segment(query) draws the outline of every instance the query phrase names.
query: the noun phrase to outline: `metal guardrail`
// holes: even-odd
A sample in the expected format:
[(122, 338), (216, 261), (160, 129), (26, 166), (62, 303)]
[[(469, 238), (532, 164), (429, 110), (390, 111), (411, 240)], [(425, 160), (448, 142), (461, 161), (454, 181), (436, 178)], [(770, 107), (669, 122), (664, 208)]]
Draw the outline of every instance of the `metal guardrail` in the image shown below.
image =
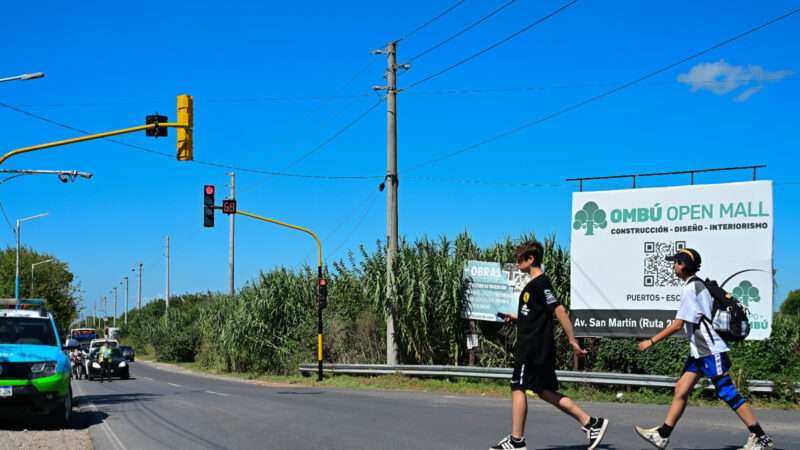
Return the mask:
[[(510, 379), (512, 374), (512, 368), (476, 367), (472, 366), (414, 365), (348, 364), (324, 364), (324, 371), (331, 373), (362, 375), (381, 375), (396, 374), (415, 377), (447, 377), (497, 379)], [(566, 382), (628, 386), (657, 387), (671, 388), (675, 386), (676, 378), (667, 376), (634, 374), (567, 371), (557, 371), (557, 375), (560, 381)], [(773, 382), (764, 380), (749, 380), (748, 385), (751, 392), (770, 393), (773, 389)], [(311, 374), (317, 370), (317, 364), (300, 364), (300, 374)], [(794, 392), (800, 393), (800, 382)], [(714, 389), (713, 385), (708, 385), (706, 389)]]

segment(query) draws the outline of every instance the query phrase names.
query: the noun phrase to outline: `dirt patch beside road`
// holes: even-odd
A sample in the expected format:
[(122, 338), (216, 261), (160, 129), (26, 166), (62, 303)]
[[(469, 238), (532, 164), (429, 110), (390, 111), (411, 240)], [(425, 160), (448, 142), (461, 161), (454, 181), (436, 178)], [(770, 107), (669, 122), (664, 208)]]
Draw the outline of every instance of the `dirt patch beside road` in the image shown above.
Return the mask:
[(58, 449), (71, 450), (81, 450), (93, 448), (91, 439), (88, 430), (80, 430), (66, 429), (64, 430), (0, 430), (0, 450), (54, 450)]

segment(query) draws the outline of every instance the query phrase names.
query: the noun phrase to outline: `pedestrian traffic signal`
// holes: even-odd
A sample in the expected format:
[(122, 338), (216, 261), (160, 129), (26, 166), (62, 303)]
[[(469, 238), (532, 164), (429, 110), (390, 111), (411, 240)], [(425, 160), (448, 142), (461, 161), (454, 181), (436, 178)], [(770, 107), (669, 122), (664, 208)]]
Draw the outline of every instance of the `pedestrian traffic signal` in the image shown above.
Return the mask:
[(215, 185), (204, 185), (204, 227), (214, 227), (214, 205)]
[(327, 280), (323, 278), (319, 278), (318, 290), (319, 304), (320, 308), (326, 308), (327, 304)]
[(223, 200), (222, 206), (222, 210), (224, 214), (236, 214), (236, 210), (237, 206), (236, 201), (235, 199), (226, 199), (228, 200)]
[(193, 161), (193, 100), (192, 96), (186, 94), (182, 94), (177, 97), (177, 117), (178, 123), (185, 126), (179, 127), (177, 133), (177, 159), (180, 161)]
[(168, 123), (168, 117), (166, 116), (156, 114), (154, 115), (146, 115), (146, 125), (154, 124), (157, 126), (145, 129), (146, 136), (151, 137), (164, 137), (168, 136), (168, 128), (158, 126), (159, 124)]

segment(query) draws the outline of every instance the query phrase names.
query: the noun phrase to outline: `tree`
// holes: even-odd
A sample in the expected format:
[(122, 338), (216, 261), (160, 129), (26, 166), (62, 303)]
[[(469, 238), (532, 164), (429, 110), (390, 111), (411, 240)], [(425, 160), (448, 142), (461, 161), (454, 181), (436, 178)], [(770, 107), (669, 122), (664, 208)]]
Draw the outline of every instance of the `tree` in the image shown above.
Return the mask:
[(788, 316), (800, 316), (800, 289), (789, 292), (786, 299), (782, 304), (780, 310), (780, 314)]
[[(57, 327), (62, 335), (68, 332), (70, 324), (77, 318), (79, 298), (79, 286), (74, 283), (74, 276), (70, 271), (67, 264), (57, 259), (52, 255), (36, 252), (29, 248), (23, 246), (20, 251), (20, 298), (45, 298), (48, 311), (53, 314)], [(15, 248), (9, 247), (0, 252), (0, 298), (15, 298), (15, 275), (16, 253)], [(37, 266), (35, 270), (35, 278), (33, 285), (33, 292), (31, 292), (31, 265), (36, 262), (44, 261), (51, 258), (55, 261)]]
[(607, 226), (606, 214), (604, 210), (600, 209), (596, 202), (590, 201), (585, 204), (583, 208), (575, 214), (574, 218), (573, 227), (575, 230), (584, 229), (586, 230), (586, 235), (594, 235), (594, 226), (603, 229)]

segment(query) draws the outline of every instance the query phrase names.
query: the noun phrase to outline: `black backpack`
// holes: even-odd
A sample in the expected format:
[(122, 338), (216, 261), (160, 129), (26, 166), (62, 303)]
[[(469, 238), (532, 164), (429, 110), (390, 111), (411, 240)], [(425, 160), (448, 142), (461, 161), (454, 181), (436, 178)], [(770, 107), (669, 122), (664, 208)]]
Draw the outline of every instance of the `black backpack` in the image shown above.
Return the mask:
[(745, 340), (750, 331), (750, 325), (748, 317), (748, 311), (746, 307), (730, 293), (724, 289), (715, 281), (710, 279), (702, 280), (697, 276), (694, 280), (702, 282), (713, 298), (712, 317), (708, 318), (704, 316), (701, 321), (707, 326), (711, 326), (721, 338), (727, 342), (739, 342)]

